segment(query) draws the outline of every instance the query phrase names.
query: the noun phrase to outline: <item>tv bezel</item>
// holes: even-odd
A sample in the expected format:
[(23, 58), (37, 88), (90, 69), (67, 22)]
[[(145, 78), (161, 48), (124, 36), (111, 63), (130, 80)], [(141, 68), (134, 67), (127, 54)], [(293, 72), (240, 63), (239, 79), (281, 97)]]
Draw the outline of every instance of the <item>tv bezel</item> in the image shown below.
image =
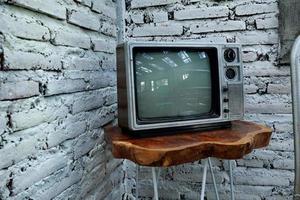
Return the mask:
[[(119, 98), (120, 120), (120, 126), (131, 131), (146, 131), (150, 130), (152, 131), (162, 129), (168, 129), (184, 127), (204, 127), (212, 125), (216, 126), (219, 124), (224, 124), (229, 122), (233, 119), (242, 119), (243, 115), (243, 107), (238, 115), (233, 115), (224, 112), (224, 105), (223, 98), (225, 97), (223, 93), (223, 88), (228, 86), (228, 80), (224, 76), (224, 71), (227, 64), (223, 57), (224, 51), (227, 48), (236, 48), (238, 52), (238, 61), (235, 63), (230, 63), (230, 65), (239, 66), (240, 72), (240, 80), (235, 80), (232, 84), (236, 85), (242, 89), (243, 81), (241, 54), (241, 45), (235, 44), (222, 44), (206, 43), (195, 41), (158, 42), (154, 41), (128, 41), (119, 46), (122, 57), (119, 58), (124, 60), (120, 64), (120, 74), (118, 70), (118, 84), (122, 85), (120, 89), (118, 85), (118, 95), (120, 94)], [(139, 124), (137, 120), (136, 107), (135, 90), (133, 49), (136, 47), (166, 47), (189, 48), (216, 48), (218, 51), (218, 61), (219, 83), (219, 94), (220, 116), (215, 118), (191, 119), (178, 121), (160, 122), (156, 122), (145, 124)], [(236, 98), (243, 104), (243, 95), (237, 94)], [(120, 82), (122, 78), (123, 82)], [(125, 67), (125, 69), (121, 67)]]
[(144, 119), (141, 119), (138, 113), (138, 103), (137, 90), (136, 77), (136, 73), (134, 73), (134, 82), (135, 82), (134, 86), (135, 90), (134, 89), (135, 95), (134, 95), (136, 102), (135, 107), (137, 119), (136, 117), (136, 123), (140, 125), (144, 124), (163, 123), (179, 121), (183, 121), (201, 119), (218, 118), (220, 115), (220, 110), (221, 110), (219, 101), (220, 97), (220, 88), (219, 79), (220, 75), (219, 72), (218, 53), (218, 49), (214, 47), (205, 47), (201, 48), (197, 47), (155, 47), (144, 46), (142, 47), (133, 47), (132, 52), (133, 65), (132, 67), (134, 71), (136, 71), (135, 58), (137, 51), (142, 50), (150, 51), (161, 50), (170, 50), (179, 49), (186, 50), (203, 51), (207, 53), (209, 57), (211, 73), (211, 78), (212, 92), (211, 97), (212, 101), (211, 104), (211, 108), (209, 112), (198, 115), (183, 116), (165, 117), (160, 117)]

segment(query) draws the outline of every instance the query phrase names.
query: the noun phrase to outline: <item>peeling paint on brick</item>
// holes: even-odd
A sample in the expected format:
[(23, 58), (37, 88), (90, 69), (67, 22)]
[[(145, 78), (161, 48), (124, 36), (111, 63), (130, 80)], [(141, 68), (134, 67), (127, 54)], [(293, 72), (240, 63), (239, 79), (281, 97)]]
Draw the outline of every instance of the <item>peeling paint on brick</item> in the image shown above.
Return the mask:
[[(292, 199), (293, 191), (293, 140), (291, 110), (290, 75), (289, 66), (279, 66), (277, 57), (279, 50), (278, 23), (278, 1), (274, 0), (215, 1), (205, 0), (173, 1), (155, 0), (151, 1), (128, 0), (127, 5), (126, 21), (127, 19), (126, 40), (161, 40), (166, 41), (189, 40), (207, 42), (240, 42), (243, 46), (245, 93), (245, 107), (246, 111), (245, 119), (268, 125), (274, 129), (273, 137), (269, 147), (263, 150), (257, 150), (247, 156), (242, 160), (235, 161), (235, 194), (237, 199), (255, 199), (259, 200), (272, 199)], [(199, 193), (203, 166), (202, 161), (161, 170), (160, 178), (164, 181), (159, 187), (160, 199), (200, 199)], [(229, 186), (229, 178), (227, 162), (215, 159), (214, 168), (220, 195), (220, 199), (230, 199)], [(135, 181), (135, 164), (125, 161), (124, 167), (127, 172), (124, 181), (128, 188), (124, 198), (134, 196), (136, 186)], [(147, 168), (142, 168), (139, 179), (146, 179), (139, 189), (139, 194), (144, 198), (153, 198), (152, 184), (149, 180), (150, 172)], [(154, 23), (151, 17), (158, 10), (167, 11), (169, 16), (167, 21)], [(207, 199), (215, 199), (212, 181), (208, 175)], [(169, 25), (173, 28), (163, 28)], [(146, 16), (144, 21), (142, 16)]]
[[(115, 120), (116, 112), (115, 87), (116, 83), (115, 72), (110, 69), (115, 69), (116, 26), (114, 22), (115, 2), (111, 0), (106, 0), (106, 10), (88, 0), (67, 1), (63, 0), (5, 0), (0, 3), (0, 134), (0, 199), (88, 199), (121, 198), (121, 189), (112, 190), (106, 190), (107, 187), (119, 188), (124, 171), (120, 167), (121, 160), (118, 165), (105, 166), (113, 158), (107, 153), (103, 135), (103, 126)], [(100, 179), (88, 179), (85, 177), (95, 177), (96, 173), (107, 182)]]

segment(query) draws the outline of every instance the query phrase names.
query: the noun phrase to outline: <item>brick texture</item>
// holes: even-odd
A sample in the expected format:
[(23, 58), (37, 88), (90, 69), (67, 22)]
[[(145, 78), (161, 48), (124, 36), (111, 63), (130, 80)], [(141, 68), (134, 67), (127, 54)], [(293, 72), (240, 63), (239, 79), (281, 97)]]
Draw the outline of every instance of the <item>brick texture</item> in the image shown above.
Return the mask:
[(149, 25), (148, 24), (141, 27), (137, 27), (133, 29), (133, 36), (139, 37), (148, 36), (166, 36), (181, 35), (183, 32), (183, 26), (175, 24), (175, 25), (172, 24), (159, 26), (155, 26)]
[[(151, 1), (132, 0), (127, 3), (126, 18), (127, 25), (125, 36), (127, 40), (136, 40), (173, 41), (190, 39), (194, 41), (223, 43), (230, 42), (237, 42), (242, 44), (243, 50), (242, 54), (244, 62), (245, 119), (270, 126), (273, 130), (271, 143), (266, 149), (254, 151), (243, 159), (234, 161), (235, 187), (235, 193), (236, 199), (254, 199), (259, 200), (270, 199), (292, 199), (293, 191), (294, 168), (293, 139), (290, 81), (290, 66), (280, 66), (277, 61), (277, 56), (279, 52), (278, 21), (277, 17), (279, 10), (276, 0), (211, 1), (207, 0), (176, 1), (157, 0)], [(169, 168), (161, 170), (160, 181), (164, 183), (159, 185), (160, 199), (199, 199), (203, 166), (202, 161)], [(224, 160), (212, 159), (221, 199), (230, 199), (228, 165)], [(139, 193), (143, 199), (153, 198), (153, 191), (150, 179), (151, 171), (147, 168), (142, 168), (140, 174)], [(127, 188), (126, 193), (128, 197), (134, 195), (135, 183), (135, 165), (131, 162), (125, 160), (126, 177), (124, 181)], [(215, 199), (214, 191), (211, 179), (208, 175), (207, 199)], [(161, 16), (156, 23), (153, 19), (157, 12), (168, 12), (168, 19)]]
[(137, 8), (148, 7), (162, 5), (172, 4), (174, 3), (181, 2), (178, 0), (155, 0), (151, 1), (145, 0), (132, 0), (131, 3), (131, 7), (133, 8)]
[(101, 7), (103, 1), (85, 0), (66, 1), (62, 0), (5, 0), (0, 3), (0, 129), (0, 200), (24, 199), (121, 199), (122, 191), (121, 183), (124, 172), (121, 167), (122, 161), (115, 161), (108, 152), (104, 140), (103, 126), (114, 121), (116, 116), (116, 75), (115, 70), (116, 20), (115, 1), (105, 0), (105, 7)]
[(199, 19), (214, 18), (226, 17), (229, 16), (229, 8), (226, 6), (217, 6), (213, 7), (207, 7), (191, 9), (188, 9), (176, 11), (174, 13), (174, 19), (177, 20)]
[[(112, 159), (104, 141), (103, 126), (114, 121), (117, 115), (116, 96), (116, 75), (115, 48), (117, 35), (115, 1), (109, 0), (76, 0), (72, 1), (58, 0), (3, 0), (0, 6), (0, 154), (0, 166), (0, 199), (105, 199), (133, 199), (135, 188), (135, 165), (131, 162)], [(276, 62), (279, 49), (278, 24), (277, 16), (279, 11), (276, 0), (210, 1), (191, 0), (187, 1), (173, 0), (128, 0), (126, 4), (126, 40), (198, 40), (202, 42), (240, 42), (243, 46), (246, 119), (270, 126), (273, 130), (272, 140), (268, 148), (261, 150), (256, 150), (242, 159), (234, 161), (235, 185), (236, 199), (292, 199), (294, 168), (293, 137), (289, 66), (281, 66)], [(171, 168), (162, 169), (160, 177), (164, 184), (160, 184), (160, 198), (165, 199), (198, 199), (204, 161), (200, 161)], [(212, 159), (221, 199), (230, 199), (228, 165), (224, 160)], [(148, 168), (141, 168), (139, 191), (142, 198), (151, 199), (153, 195), (152, 183), (148, 180), (151, 176)], [(212, 180), (208, 175), (207, 198), (214, 199)]]

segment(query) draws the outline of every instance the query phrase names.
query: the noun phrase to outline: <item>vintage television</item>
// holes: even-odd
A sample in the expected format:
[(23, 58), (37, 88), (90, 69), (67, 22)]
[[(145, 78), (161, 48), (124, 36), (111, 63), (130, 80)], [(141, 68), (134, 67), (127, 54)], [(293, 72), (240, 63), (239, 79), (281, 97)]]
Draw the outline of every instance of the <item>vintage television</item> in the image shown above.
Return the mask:
[(230, 125), (232, 120), (237, 120), (243, 118), (244, 108), (243, 85), (243, 70), (241, 54), (241, 46), (236, 44), (207, 44), (196, 42), (126, 42), (117, 46), (117, 78), (118, 100), (118, 123), (120, 127), (132, 132), (144, 132), (164, 129), (168, 130), (203, 129), (207, 129), (221, 127)]

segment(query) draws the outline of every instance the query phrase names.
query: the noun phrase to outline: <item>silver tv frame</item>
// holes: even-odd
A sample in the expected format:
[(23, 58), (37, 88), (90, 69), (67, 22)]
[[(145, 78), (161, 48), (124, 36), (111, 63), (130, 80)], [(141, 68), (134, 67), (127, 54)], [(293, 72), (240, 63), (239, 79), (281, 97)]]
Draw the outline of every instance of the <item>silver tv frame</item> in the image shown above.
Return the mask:
[[(140, 131), (181, 127), (212, 127), (221, 123), (230, 122), (230, 121), (243, 119), (244, 113), (244, 103), (243, 80), (243, 70), (241, 49), (241, 45), (237, 44), (217, 44), (186, 41), (174, 42), (153, 42), (129, 41), (118, 45), (117, 50), (117, 68), (118, 90), (118, 125), (123, 128), (133, 131)], [(220, 116), (216, 118), (199, 119), (179, 121), (155, 123), (139, 124), (137, 119), (135, 90), (133, 49), (137, 47), (159, 47), (163, 48), (167, 47), (184, 48), (216, 48), (218, 53), (218, 59), (220, 103)], [(224, 51), (229, 48), (234, 50), (236, 54), (236, 59), (232, 62), (227, 62), (224, 57)], [(227, 68), (231, 68), (235, 70), (237, 78), (230, 80), (226, 77), (225, 72)], [(225, 103), (224, 99), (228, 99), (229, 101)]]

